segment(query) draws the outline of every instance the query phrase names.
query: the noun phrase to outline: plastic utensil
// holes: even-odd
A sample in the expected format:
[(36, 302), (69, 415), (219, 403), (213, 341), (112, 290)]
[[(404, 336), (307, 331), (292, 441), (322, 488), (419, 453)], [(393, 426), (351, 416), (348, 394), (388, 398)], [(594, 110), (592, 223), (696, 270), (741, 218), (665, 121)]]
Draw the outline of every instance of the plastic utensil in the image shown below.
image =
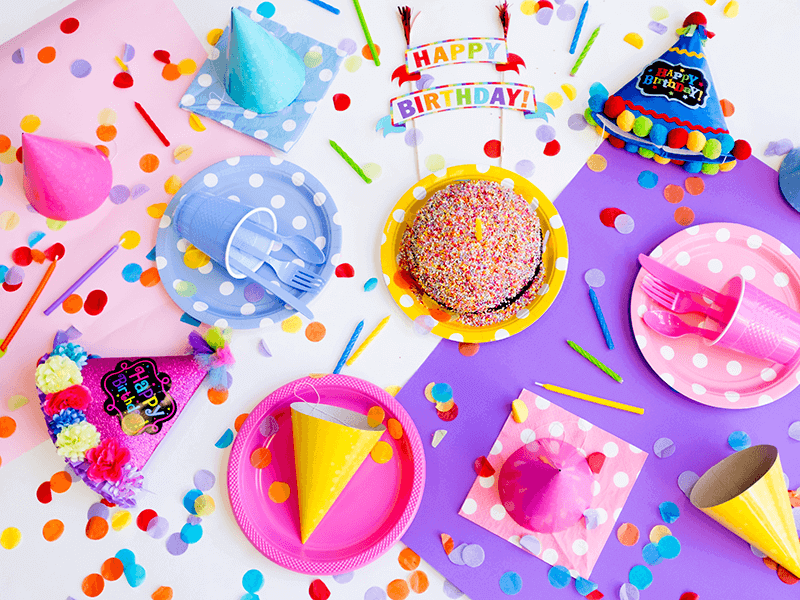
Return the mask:
[(289, 248), (300, 258), (307, 262), (314, 264), (323, 264), (326, 259), (325, 254), (316, 246), (312, 240), (300, 235), (283, 236), (275, 231), (251, 222), (248, 222), (242, 225), (246, 229), (254, 233), (260, 234), (268, 238), (281, 243)]
[(273, 269), (280, 280), (287, 284), (300, 290), (307, 291), (318, 288), (322, 285), (323, 280), (319, 278), (315, 272), (293, 263), (276, 260), (267, 255), (263, 257), (256, 255), (263, 259), (265, 263)]
[(231, 266), (245, 276), (250, 278), (262, 285), (268, 291), (273, 294), (281, 300), (294, 308), (303, 315), (310, 319), (314, 318), (313, 314), (307, 306), (296, 297), (284, 290), (278, 285), (251, 269), (236, 258), (231, 255), (230, 260)]
[(638, 257), (639, 262), (644, 269), (664, 282), (684, 291), (699, 293), (713, 301), (724, 309), (726, 308), (728, 299), (722, 294), (662, 264), (650, 257), (640, 253)]
[(643, 315), (643, 319), (647, 326), (666, 337), (675, 338), (690, 334), (695, 334), (705, 338), (712, 341), (719, 333), (714, 331), (692, 326), (685, 322), (676, 315), (667, 311), (659, 311), (649, 310)]
[(699, 312), (713, 319), (721, 324), (727, 322), (723, 312), (694, 300), (689, 293), (674, 287), (649, 274), (643, 280), (642, 288), (646, 295), (671, 311), (682, 314), (693, 312)]

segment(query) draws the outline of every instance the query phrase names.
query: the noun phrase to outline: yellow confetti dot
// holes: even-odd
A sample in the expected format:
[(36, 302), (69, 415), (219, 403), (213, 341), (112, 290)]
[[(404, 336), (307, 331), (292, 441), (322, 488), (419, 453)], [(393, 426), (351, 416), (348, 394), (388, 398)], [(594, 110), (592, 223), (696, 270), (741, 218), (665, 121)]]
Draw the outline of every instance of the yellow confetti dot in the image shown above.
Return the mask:
[(183, 75), (188, 75), (192, 74), (196, 71), (197, 67), (196, 62), (192, 59), (187, 58), (182, 60), (178, 63), (178, 71)]
[(718, 0), (705, 0), (705, 1), (708, 5), (713, 6), (716, 2)]
[(7, 231), (10, 231), (17, 227), (20, 221), (20, 217), (16, 212), (9, 210), (0, 213), (0, 229)]
[(401, 423), (397, 419), (391, 418), (387, 422), (387, 428), (392, 438), (397, 439), (401, 439), (403, 435), (403, 429)]
[(289, 333), (295, 333), (301, 329), (302, 325), (302, 320), (298, 315), (294, 315), (282, 321), (281, 326), (282, 330)]
[(518, 398), (512, 402), (512, 417), (516, 423), (521, 423), (525, 422), (528, 416), (528, 410), (527, 406), (524, 401)]
[(531, 15), (537, 13), (537, 2), (530, 0), (526, 0), (521, 3), (520, 8), (521, 12), (525, 15)]
[[(670, 15), (667, 9), (661, 6), (656, 6), (651, 8), (650, 13), (651, 18), (655, 21), (660, 21), (665, 19)], [(712, 4), (713, 3), (717, 0), (713, 0)]]
[(433, 154), (425, 157), (425, 167), (431, 172), (436, 172), (442, 170), (445, 166), (445, 162), (444, 157), (439, 154)]
[(303, 59), (305, 66), (311, 69), (315, 68), (321, 64), (323, 60), (321, 53), (314, 51), (310, 51), (305, 54)]
[(436, 410), (439, 412), (446, 412), (452, 409), (455, 404), (454, 399), (451, 399), (445, 402), (436, 402)]
[(392, 459), (393, 451), (391, 445), (383, 441), (379, 441), (375, 445), (370, 454), (374, 461), (379, 464), (383, 464)]
[(363, 60), (361, 56), (357, 55), (352, 55), (345, 60), (344, 64), (345, 68), (348, 72), (353, 73), (357, 71), (361, 67)]
[(141, 240), (141, 236), (138, 232), (131, 230), (124, 232), (120, 237), (120, 243), (123, 248), (129, 250), (133, 249), (138, 246)]
[(97, 120), (99, 125), (104, 125), (109, 126), (115, 124), (117, 120), (117, 113), (113, 109), (109, 108), (104, 108), (98, 113)]
[(396, 396), (399, 392), (401, 390), (401, 386), (394, 385), (390, 385), (385, 388), (385, 391), (391, 395)]
[(10, 146), (6, 151), (0, 154), (0, 163), (7, 164), (12, 164), (16, 159), (16, 147)]
[(329, 374), (325, 373), (311, 373), (307, 376), (313, 379), (321, 379), (327, 376)]
[(424, 391), (424, 394), (427, 400), (433, 403), (437, 403), (436, 402), (432, 395), (432, 388), (436, 385), (435, 382), (430, 382), (426, 387)]
[(368, 177), (374, 181), (380, 177), (382, 173), (382, 169), (379, 164), (373, 163), (367, 163), (362, 166), (362, 169)]
[(383, 408), (379, 406), (374, 406), (369, 409), (367, 416), (368, 423), (369, 427), (374, 428), (381, 424), (385, 417), (385, 412)]
[(26, 396), (20, 395), (14, 395), (9, 397), (7, 403), (9, 411), (13, 411), (18, 409), (27, 404), (28, 404), (29, 400)]
[(204, 494), (196, 498), (194, 505), (195, 511), (198, 516), (204, 517), (213, 514), (215, 510), (215, 502), (212, 497), (207, 494)]
[(739, 11), (739, 2), (733, 0), (724, 7), (723, 12), (724, 15), (730, 18), (734, 18), (738, 15)]
[(183, 144), (178, 146), (174, 151), (174, 159), (176, 163), (182, 162), (190, 158), (193, 153), (193, 149), (191, 146)]
[(638, 33), (632, 32), (624, 36), (623, 40), (638, 49), (641, 49), (643, 46), (643, 39)]
[(672, 534), (669, 528), (663, 525), (654, 526), (650, 532), (649, 537), (651, 543), (657, 544), (659, 540), (666, 536), (670, 536)]
[(558, 92), (550, 92), (545, 96), (544, 101), (547, 104), (553, 109), (557, 109), (562, 106), (564, 100), (562, 95)]
[(61, 230), (66, 224), (66, 222), (48, 218), (46, 220), (46, 224), (49, 229), (55, 231)]
[(603, 171), (607, 166), (607, 160), (604, 156), (597, 154), (593, 154), (588, 158), (587, 163), (587, 167), (591, 170), (598, 173)]
[(39, 117), (35, 115), (27, 115), (23, 117), (20, 123), (20, 127), (24, 132), (28, 133), (32, 133), (36, 131), (41, 125), (41, 121)]
[(0, 535), (0, 545), (4, 548), (10, 550), (16, 547), (20, 543), (22, 536), (20, 530), (14, 527), (8, 527)]
[(185, 265), (190, 268), (195, 269), (201, 268), (210, 262), (210, 258), (204, 253), (194, 246), (190, 244), (187, 248), (183, 258)]
[(111, 524), (112, 528), (116, 531), (120, 531), (128, 526), (132, 522), (132, 518), (131, 513), (127, 510), (120, 510), (112, 515), (111, 520)]
[(181, 179), (177, 175), (172, 175), (165, 181), (164, 188), (167, 194), (173, 195), (181, 188), (183, 184)]
[(156, 219), (160, 219), (165, 211), (167, 207), (167, 203), (158, 203), (150, 205), (147, 209), (147, 212), (149, 216)]
[(209, 44), (213, 46), (216, 45), (224, 30), (217, 28), (210, 30), (207, 34), (206, 39)]
[(572, 101), (576, 98), (577, 94), (576, 88), (570, 84), (564, 84), (560, 87), (569, 100)]
[(269, 485), (268, 495), (271, 500), (276, 503), (283, 503), (290, 497), (290, 489), (289, 485), (283, 482), (278, 482), (276, 481)]
[(191, 128), (196, 131), (201, 132), (206, 130), (205, 126), (197, 115), (193, 113), (189, 114), (189, 123)]

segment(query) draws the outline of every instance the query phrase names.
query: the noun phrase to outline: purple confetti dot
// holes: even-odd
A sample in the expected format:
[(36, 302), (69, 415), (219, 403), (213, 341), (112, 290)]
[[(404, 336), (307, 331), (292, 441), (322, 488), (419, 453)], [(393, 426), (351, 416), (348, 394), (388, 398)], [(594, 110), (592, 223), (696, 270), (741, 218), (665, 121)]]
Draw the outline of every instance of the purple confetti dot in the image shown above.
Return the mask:
[(666, 458), (670, 456), (675, 452), (676, 448), (674, 443), (671, 439), (664, 437), (657, 439), (653, 446), (654, 452), (659, 458)]
[(365, 592), (364, 596), (364, 600), (386, 600), (386, 592), (381, 588), (376, 586), (370, 588)]
[(266, 438), (270, 437), (275, 434), (279, 431), (279, 425), (276, 419), (271, 415), (269, 415), (260, 423), (259, 428), (260, 433)]
[(462, 553), (462, 557), (466, 565), (475, 568), (480, 566), (485, 561), (485, 553), (483, 548), (477, 544), (470, 544), (465, 547)]
[(574, 7), (568, 4), (562, 4), (558, 9), (556, 13), (557, 18), (563, 21), (570, 21), (574, 19), (576, 15), (576, 11)]
[(252, 303), (256, 303), (262, 300), (265, 296), (265, 291), (263, 287), (258, 283), (252, 282), (246, 286), (243, 292), (244, 297), (247, 301)]
[(98, 502), (91, 505), (87, 513), (87, 520), (95, 516), (98, 516), (104, 519), (107, 519), (109, 515), (109, 509), (103, 504)]
[(70, 69), (71, 74), (77, 78), (84, 78), (90, 74), (92, 69), (91, 64), (87, 61), (83, 59), (77, 59), (71, 64)]
[(14, 265), (6, 272), (5, 277), (5, 282), (9, 285), (16, 285), (22, 283), (24, 279), (25, 273), (23, 269), (17, 265)]
[(109, 198), (111, 202), (117, 205), (121, 204), (127, 201), (131, 194), (130, 190), (127, 186), (120, 184), (112, 187), (109, 193)]
[(800, 421), (796, 421), (791, 423), (789, 427), (788, 432), (789, 437), (795, 440), (800, 441)]
[(606, 280), (605, 274), (602, 270), (595, 268), (589, 270), (585, 273), (584, 278), (586, 282), (589, 286), (594, 288), (598, 288), (603, 286)]
[(616, 229), (619, 233), (626, 234), (630, 234), (634, 230), (635, 224), (634, 220), (629, 214), (624, 213), (619, 215), (615, 218), (614, 225)]
[(450, 582), (447, 580), (445, 580), (443, 586), (443, 591), (446, 596), (450, 599), (455, 600), (463, 596), (463, 592)]
[(466, 564), (463, 559), (463, 553), (464, 549), (469, 545), (465, 543), (461, 544), (455, 548), (449, 553), (448, 557), (452, 563), (457, 565), (462, 566)]
[(420, 145), (423, 141), (424, 137), (422, 132), (418, 129), (414, 128), (409, 128), (406, 132), (404, 136), (404, 140), (407, 145), (412, 147)]
[(775, 155), (778, 156), (784, 155), (791, 151), (793, 146), (791, 140), (785, 138), (777, 141), (773, 141), (769, 143), (767, 148), (764, 153), (766, 157), (767, 156)]
[(166, 547), (169, 553), (174, 556), (179, 556), (186, 552), (188, 548), (188, 544), (181, 539), (181, 533), (176, 532), (171, 534), (166, 543)]
[(162, 539), (167, 532), (169, 527), (167, 519), (161, 516), (155, 516), (148, 524), (146, 532), (148, 535), (154, 539)]
[(195, 488), (204, 492), (212, 489), (215, 484), (216, 479), (214, 474), (207, 470), (198, 470), (194, 476), (193, 481)]
[(538, 127), (536, 131), (536, 136), (538, 140), (544, 143), (547, 143), (555, 139), (556, 135), (555, 129), (551, 126), (546, 124)]
[(73, 341), (81, 337), (82, 333), (78, 329), (71, 325), (65, 332), (66, 336), (69, 341)]
[(126, 43), (124, 49), (122, 57), (123, 62), (127, 63), (133, 59), (135, 55), (135, 48), (129, 44)]
[(553, 9), (548, 7), (539, 9), (536, 14), (536, 19), (539, 24), (547, 26), (551, 20), (553, 13)]
[(192, 516), (194, 515), (187, 517), (187, 523), (190, 525), (198, 525), (202, 522), (202, 518), (198, 516)]
[(535, 169), (535, 165), (531, 160), (524, 159), (517, 162), (514, 168), (515, 172), (524, 177), (529, 177), (533, 175)]
[(668, 29), (666, 25), (663, 24), (656, 21), (652, 21), (648, 24), (648, 28), (652, 31), (660, 35), (662, 35), (667, 32)]
[(583, 114), (577, 113), (570, 116), (567, 123), (570, 129), (576, 131), (581, 131), (586, 128), (588, 124)]
[(265, 340), (261, 338), (258, 345), (258, 350), (260, 354), (266, 357), (272, 357), (272, 354)]
[(585, 525), (587, 530), (595, 529), (598, 525), (599, 514), (596, 509), (587, 509), (583, 514), (585, 518)]
[(226, 389), (230, 389), (232, 385), (233, 381), (233, 377), (231, 373), (227, 371), (226, 376), (226, 382), (227, 384)]
[(32, 205), (28, 204), (26, 206), (27, 211), (33, 213), (38, 213), (38, 212)]
[(429, 74), (423, 74), (420, 79), (416, 81), (416, 86), (419, 91), (426, 89), (432, 86), (434, 81), (434, 77)]
[(565, 0), (554, 0), (555, 4), (560, 5), (564, 4)]
[(520, 540), (520, 545), (527, 550), (533, 554), (538, 555), (541, 549), (541, 544), (538, 538), (534, 536), (530, 535), (524, 535)]
[(349, 38), (345, 38), (340, 41), (337, 48), (349, 56), (354, 53), (357, 49), (357, 45), (355, 41)]
[(354, 576), (354, 572), (353, 571), (333, 576), (334, 581), (338, 583), (343, 584), (348, 583), (353, 580)]
[(420, 335), (426, 335), (430, 333), (437, 323), (433, 317), (429, 315), (419, 315), (414, 320), (412, 328), (415, 334)]
[(12, 54), (12, 61), (16, 64), (23, 64), (25, 61), (25, 53), (24, 48), (20, 48)]
[(131, 199), (136, 199), (144, 194), (149, 191), (150, 188), (144, 184), (136, 184), (131, 190)]

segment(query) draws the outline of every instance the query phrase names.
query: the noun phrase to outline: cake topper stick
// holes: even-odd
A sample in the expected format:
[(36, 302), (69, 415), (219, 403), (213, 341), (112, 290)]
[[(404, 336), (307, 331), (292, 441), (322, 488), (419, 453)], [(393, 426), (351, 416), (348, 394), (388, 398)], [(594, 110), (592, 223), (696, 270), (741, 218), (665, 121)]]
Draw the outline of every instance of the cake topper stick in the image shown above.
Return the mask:
[(5, 353), (9, 345), (33, 307), (51, 276), (59, 259), (56, 257), (51, 263), (29, 301), (5, 338), (0, 345), (0, 356)]
[[(398, 7), (404, 34), (408, 50), (410, 47), (410, 35), (413, 24), (420, 13), (412, 18), (412, 9), (408, 6)], [(412, 119), (411, 124), (414, 136), (413, 143), (415, 159), (415, 164), (418, 181), (422, 179), (420, 169), (420, 165), (418, 145), (418, 134), (416, 130), (416, 121)], [(413, 93), (413, 84), (409, 79), (408, 83), (409, 93)]]
[(357, 15), (369, 47), (372, 58), (376, 66), (380, 66), (380, 60), (366, 23), (362, 10), (358, 0), (353, 0)]
[[(508, 2), (505, 0), (502, 3), (496, 6), (498, 10), (500, 22), (503, 30), (504, 38), (507, 44), (507, 34), (510, 21), (510, 15), (508, 11)], [(499, 167), (502, 168), (503, 154), (504, 113), (505, 111), (500, 108), (500, 132), (499, 139), (500, 143), (499, 154)], [(505, 83), (505, 78), (506, 74), (503, 70), (501, 73), (501, 82)]]

